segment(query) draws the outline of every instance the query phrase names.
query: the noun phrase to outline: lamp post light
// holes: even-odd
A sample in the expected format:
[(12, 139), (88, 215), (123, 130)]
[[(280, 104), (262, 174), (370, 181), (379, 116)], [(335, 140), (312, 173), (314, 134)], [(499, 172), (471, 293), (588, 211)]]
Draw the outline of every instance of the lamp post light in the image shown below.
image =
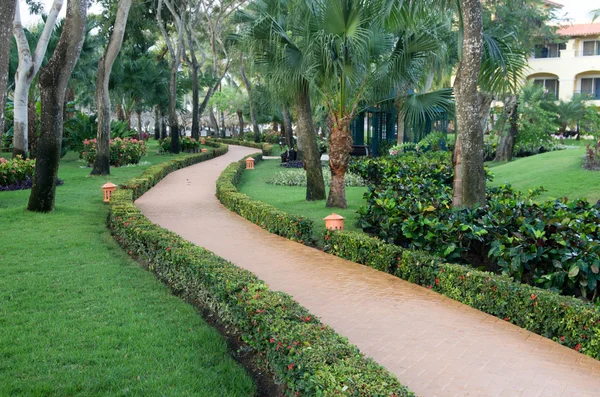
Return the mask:
[(104, 197), (104, 202), (109, 202), (113, 191), (116, 190), (116, 185), (110, 182), (108, 182), (102, 186), (103, 193)]

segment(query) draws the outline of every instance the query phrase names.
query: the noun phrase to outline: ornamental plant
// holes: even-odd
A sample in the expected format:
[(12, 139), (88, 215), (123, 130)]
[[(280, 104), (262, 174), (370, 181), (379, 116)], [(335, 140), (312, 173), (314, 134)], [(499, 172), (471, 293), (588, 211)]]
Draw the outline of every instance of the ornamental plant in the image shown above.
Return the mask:
[[(16, 190), (18, 185), (21, 185), (27, 181), (32, 179), (35, 168), (35, 160), (31, 159), (24, 159), (19, 154), (15, 159), (11, 160), (0, 158), (0, 187), (7, 188), (1, 190)], [(14, 189), (7, 189), (13, 185)]]
[(600, 273), (600, 205), (581, 200), (571, 201), (564, 199), (537, 203), (535, 199), (542, 189), (532, 190), (524, 195), (507, 186), (487, 188), (487, 203), (484, 208), (452, 209), (452, 185), (453, 171), (449, 152), (430, 152), (426, 153), (411, 153), (383, 159), (368, 159), (353, 163), (351, 170), (368, 181), (369, 191), (364, 195), (368, 204), (360, 209), (360, 224), (364, 229), (388, 242), (402, 247), (432, 252), (447, 260), (510, 276), (516, 281), (592, 300), (598, 299)]
[[(147, 155), (147, 144), (143, 141), (132, 138), (116, 138), (110, 140), (110, 165), (116, 167), (132, 164), (138, 164), (143, 156)], [(85, 160), (91, 165), (94, 161), (96, 156), (96, 139), (88, 140), (87, 139), (83, 141), (84, 147), (83, 151), (80, 153), (80, 157)]]

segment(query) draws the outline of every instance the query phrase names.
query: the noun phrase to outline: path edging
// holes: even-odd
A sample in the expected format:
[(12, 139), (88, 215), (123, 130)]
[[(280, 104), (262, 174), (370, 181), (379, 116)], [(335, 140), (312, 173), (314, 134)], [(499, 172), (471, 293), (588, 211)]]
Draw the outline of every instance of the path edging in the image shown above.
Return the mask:
[[(508, 277), (445, 262), (443, 258), (389, 244), (377, 238), (350, 231), (325, 232), (325, 251), (348, 260), (394, 275), (404, 280), (430, 289), (450, 298), (540, 335), (600, 361), (600, 309), (581, 300), (513, 281)], [(240, 160), (229, 165), (217, 180), (217, 196), (224, 206), (270, 232), (307, 245), (314, 245), (312, 221), (290, 215), (266, 203), (253, 199), (237, 190), (237, 184), (245, 167), (244, 161)], [(283, 230), (269, 226), (280, 218), (288, 220), (298, 220), (301, 230), (292, 228)], [(262, 208), (261, 217), (256, 217), (253, 208)], [(310, 237), (297, 238), (298, 232)]]
[[(172, 288), (174, 292), (190, 300), (201, 302), (225, 324), (241, 336), (243, 342), (256, 351), (264, 367), (274, 375), (276, 383), (282, 384), (287, 395), (324, 395), (409, 397), (414, 395), (383, 367), (364, 355), (344, 337), (322, 323), (287, 294), (271, 291), (266, 284), (249, 271), (240, 268), (207, 250), (190, 243), (178, 235), (150, 222), (134, 204), (133, 200), (139, 197), (171, 172), (214, 157), (210, 152), (151, 167), (140, 176), (113, 193), (110, 204), (108, 224), (118, 242), (145, 263), (156, 276)], [(213, 154), (225, 154), (227, 146), (216, 148)]]

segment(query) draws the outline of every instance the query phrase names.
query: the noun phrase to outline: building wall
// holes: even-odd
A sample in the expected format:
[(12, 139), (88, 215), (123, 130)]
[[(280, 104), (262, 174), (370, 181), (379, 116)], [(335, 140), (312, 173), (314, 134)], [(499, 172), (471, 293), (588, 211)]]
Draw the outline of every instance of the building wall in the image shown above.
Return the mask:
[[(581, 78), (600, 78), (600, 55), (583, 56), (583, 42), (591, 40), (600, 40), (600, 36), (589, 36), (587, 37), (570, 39), (566, 44), (566, 49), (561, 51), (560, 57), (556, 58), (529, 58), (529, 69), (526, 75), (528, 80), (547, 78), (557, 78), (559, 82), (559, 99), (566, 100), (570, 100), (575, 92), (581, 92)], [(589, 102), (600, 107), (600, 100), (593, 100)]]

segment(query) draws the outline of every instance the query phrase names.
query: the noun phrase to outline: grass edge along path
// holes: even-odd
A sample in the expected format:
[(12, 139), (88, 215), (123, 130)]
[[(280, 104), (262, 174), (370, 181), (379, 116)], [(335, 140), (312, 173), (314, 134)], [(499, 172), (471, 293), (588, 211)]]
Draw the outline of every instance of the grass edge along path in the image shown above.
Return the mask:
[[(89, 177), (90, 170), (71, 152), (62, 160), (59, 175), (66, 183), (57, 189), (56, 211), (47, 215), (24, 211), (30, 191), (0, 192), (0, 330), (0, 395), (21, 396), (39, 395), (76, 396), (110, 395), (179, 396), (193, 395), (212, 396), (252, 396), (255, 392), (253, 381), (229, 354), (226, 343), (216, 330), (205, 323), (192, 306), (183, 302), (134, 261), (115, 242), (106, 226), (107, 205), (102, 202), (101, 185), (108, 180), (118, 184), (137, 175), (149, 166), (112, 168), (110, 177)], [(156, 163), (191, 156), (158, 155), (153, 151), (141, 161)]]
[[(271, 291), (266, 284), (249, 271), (240, 268), (207, 250), (188, 242), (180, 236), (149, 221), (133, 202), (170, 172), (191, 164), (181, 164), (156, 168), (128, 184), (128, 188), (116, 192), (111, 203), (109, 225), (120, 244), (130, 250), (148, 265), (149, 269), (181, 296), (191, 301), (199, 302), (216, 317), (223, 326), (240, 337), (248, 349), (254, 350), (257, 358), (267, 371), (274, 375), (276, 383), (281, 385), (286, 396), (298, 396), (410, 397), (415, 395), (401, 384), (396, 377), (383, 367), (361, 353), (358, 348), (310, 313), (285, 293)], [(260, 159), (262, 154), (254, 154), (255, 158)]]

